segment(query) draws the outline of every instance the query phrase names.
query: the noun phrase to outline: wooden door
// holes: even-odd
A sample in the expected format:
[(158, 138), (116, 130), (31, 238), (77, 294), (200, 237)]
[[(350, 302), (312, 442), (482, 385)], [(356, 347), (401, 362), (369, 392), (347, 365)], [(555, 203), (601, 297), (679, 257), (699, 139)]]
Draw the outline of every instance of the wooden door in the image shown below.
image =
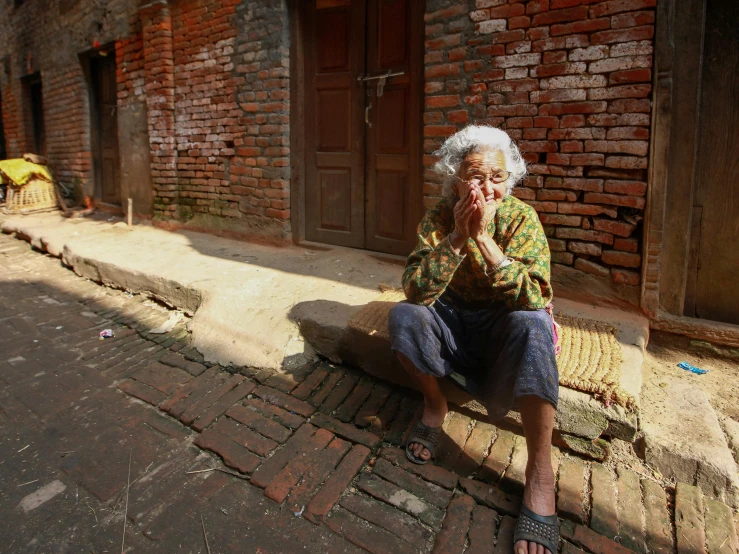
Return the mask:
[(735, 324), (739, 324), (739, 288), (735, 285), (739, 264), (739, 131), (739, 30), (735, 24), (739, 19), (739, 3), (732, 0), (706, 2), (704, 44), (694, 201), (691, 258), (689, 262), (685, 309), (687, 315)]
[(308, 240), (352, 247), (364, 247), (364, 150), (365, 144), (363, 115), (364, 109), (363, 89), (356, 78), (364, 72), (365, 15), (363, 2), (344, 0), (312, 0), (307, 10), (306, 55), (306, 95), (305, 106), (306, 146), (306, 179), (305, 208), (306, 236)]
[(367, 81), (367, 101), (373, 105), (368, 118), (372, 126), (367, 126), (366, 213), (366, 249), (407, 256), (415, 245), (415, 231), (421, 216), (422, 194), (420, 174), (421, 112), (421, 79), (415, 63), (421, 56), (420, 26), (423, 21), (422, 1), (414, 0), (377, 0), (369, 2), (367, 57), (367, 72), (370, 77), (388, 73), (403, 73), (389, 79), (379, 96), (380, 80)]
[(35, 77), (29, 83), (29, 89), (33, 144), (34, 153), (44, 156), (46, 153), (46, 136), (44, 119), (43, 98), (43, 89), (40, 77)]
[[(415, 229), (422, 212), (420, 167), (421, 163), (421, 34), (423, 27), (422, 2), (411, 0), (312, 0), (306, 9), (305, 46), (306, 73), (305, 115), (306, 178), (305, 197), (305, 235), (308, 240), (404, 255), (410, 252), (415, 242)], [(402, 74), (388, 79), (378, 97), (379, 79), (369, 79), (389, 72)]]
[(95, 58), (92, 61), (91, 73), (94, 90), (94, 97), (95, 111), (93, 123), (96, 127), (93, 137), (94, 144), (93, 148), (96, 161), (96, 197), (106, 203), (115, 204), (121, 204), (117, 115), (117, 90), (115, 57), (111, 53), (107, 56)]

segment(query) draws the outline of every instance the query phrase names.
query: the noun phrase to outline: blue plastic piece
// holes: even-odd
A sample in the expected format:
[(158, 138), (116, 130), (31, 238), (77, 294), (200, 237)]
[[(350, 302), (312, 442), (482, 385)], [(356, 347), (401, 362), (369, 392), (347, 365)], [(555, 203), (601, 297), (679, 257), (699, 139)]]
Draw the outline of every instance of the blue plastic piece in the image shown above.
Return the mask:
[(679, 362), (678, 367), (696, 374), (702, 375), (708, 373), (708, 370), (701, 369), (694, 366), (686, 362)]

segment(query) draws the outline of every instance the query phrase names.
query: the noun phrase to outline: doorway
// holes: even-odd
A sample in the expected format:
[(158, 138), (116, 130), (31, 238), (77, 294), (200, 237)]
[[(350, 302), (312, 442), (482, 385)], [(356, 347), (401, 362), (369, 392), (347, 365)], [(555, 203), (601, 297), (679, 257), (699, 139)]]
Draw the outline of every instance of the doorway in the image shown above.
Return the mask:
[(312, 0), (306, 3), (303, 50), (305, 58), (304, 118), (305, 138), (305, 184), (303, 213), (306, 240), (400, 255), (408, 255), (415, 244), (415, 231), (422, 214), (421, 136), (423, 2), (415, 0)]
[(91, 109), (91, 128), (92, 150), (95, 172), (95, 188), (94, 195), (97, 200), (106, 204), (121, 205), (120, 182), (120, 168), (118, 134), (116, 66), (115, 56), (112, 50), (104, 51), (108, 55), (96, 55), (90, 59)]
[(739, 265), (739, 252), (736, 245), (739, 240), (739, 142), (739, 110), (737, 102), (739, 95), (739, 29), (735, 26), (739, 18), (739, 4), (732, 2), (706, 2), (703, 60), (700, 87), (699, 122), (697, 126), (697, 144), (692, 223), (685, 302), (685, 315), (735, 324), (739, 324), (739, 288), (732, 285)]
[(26, 126), (27, 146), (33, 149), (33, 153), (43, 156), (46, 156), (46, 137), (44, 117), (43, 98), (43, 91), (41, 77), (38, 72), (23, 79), (23, 89), (25, 110), (28, 115), (26, 118)]
[(649, 185), (645, 231), (642, 307), (651, 316), (651, 327), (730, 344), (739, 342), (739, 289), (733, 285), (739, 260), (739, 184), (737, 180), (739, 149), (737, 96), (739, 92), (739, 35), (735, 23), (739, 15), (739, 4), (730, 0), (683, 0), (657, 4), (654, 70), (656, 77), (654, 81)]

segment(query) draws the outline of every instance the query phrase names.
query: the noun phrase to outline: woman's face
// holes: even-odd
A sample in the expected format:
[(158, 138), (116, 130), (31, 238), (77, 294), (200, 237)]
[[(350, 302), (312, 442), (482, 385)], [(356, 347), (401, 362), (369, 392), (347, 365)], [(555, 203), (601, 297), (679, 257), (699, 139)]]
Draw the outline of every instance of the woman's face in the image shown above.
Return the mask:
[(507, 177), (506, 162), (503, 153), (499, 151), (483, 151), (469, 154), (464, 160), (460, 167), (456, 189), (457, 196), (462, 198), (470, 185), (477, 184), (485, 197), (487, 205), (494, 201), (499, 202), (506, 196), (507, 188), (507, 178), (501, 182), (496, 183), (495, 180), (503, 176)]

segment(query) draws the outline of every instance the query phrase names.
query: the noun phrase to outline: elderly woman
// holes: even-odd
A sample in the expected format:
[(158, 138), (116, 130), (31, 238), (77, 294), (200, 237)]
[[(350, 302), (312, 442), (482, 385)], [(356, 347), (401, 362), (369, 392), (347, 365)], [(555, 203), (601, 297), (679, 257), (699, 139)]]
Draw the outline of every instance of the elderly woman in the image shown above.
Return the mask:
[(554, 478), (551, 462), (551, 441), (558, 396), (558, 376), (554, 348), (553, 322), (547, 308), (552, 298), (550, 279), (550, 254), (544, 232), (534, 209), (509, 194), (525, 173), (525, 165), (515, 144), (504, 131), (487, 126), (470, 126), (450, 137), (437, 153), (439, 160), (435, 168), (445, 181), (445, 198), (423, 218), (418, 228), (418, 245), (408, 259), (402, 282), (408, 302), (396, 305), (391, 311), (389, 321), (391, 344), (406, 371), (414, 378), (425, 399), (424, 413), (407, 442), (406, 453), (411, 462), (423, 464), (433, 457), (447, 411), (447, 403), (437, 379), (449, 376), (483, 400), (491, 419), (502, 418), (513, 406), (520, 410), (528, 451), (524, 500), (515, 535), (515, 552), (522, 554), (554, 554), (558, 548), (559, 532), (555, 511)]

